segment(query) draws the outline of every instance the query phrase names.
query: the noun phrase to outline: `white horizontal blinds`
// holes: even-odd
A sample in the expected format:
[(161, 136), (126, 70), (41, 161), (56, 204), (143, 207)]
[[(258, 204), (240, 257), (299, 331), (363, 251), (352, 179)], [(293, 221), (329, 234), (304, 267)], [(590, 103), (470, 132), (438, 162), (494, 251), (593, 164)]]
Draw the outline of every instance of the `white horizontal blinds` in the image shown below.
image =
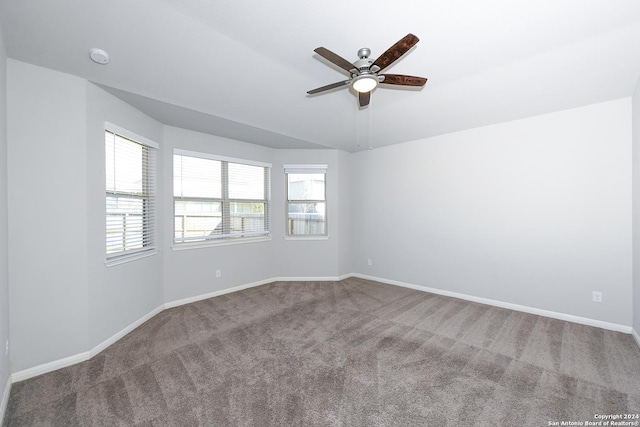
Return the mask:
[(213, 236), (221, 236), (223, 231), (222, 218), (222, 162), (215, 160), (179, 155), (174, 155), (174, 215), (175, 241), (179, 242), (203, 240)]
[(285, 165), (285, 172), (287, 179), (287, 236), (322, 236), (327, 235), (326, 206), (326, 165)]
[(217, 158), (203, 153), (200, 157), (197, 153), (175, 150), (174, 155), (174, 237), (175, 243), (211, 241), (221, 239), (232, 239), (269, 235), (269, 189), (270, 169), (269, 165), (221, 157)]
[(105, 135), (106, 197), (106, 250), (107, 258), (111, 258), (126, 254), (152, 249), (155, 244), (155, 164), (156, 150), (148, 145), (139, 143), (106, 129)]
[(285, 174), (294, 174), (299, 173), (303, 174), (316, 173), (326, 174), (327, 172), (328, 166), (323, 164), (314, 164), (310, 165), (298, 164), (284, 164)]
[(269, 234), (269, 208), (268, 204), (270, 172), (268, 168), (258, 166), (227, 162), (228, 170), (229, 227), (228, 231), (231, 236), (260, 236)]
[(179, 197), (208, 198), (222, 199), (222, 177), (221, 173), (222, 169), (220, 161), (208, 159), (178, 155), (174, 157), (174, 196)]

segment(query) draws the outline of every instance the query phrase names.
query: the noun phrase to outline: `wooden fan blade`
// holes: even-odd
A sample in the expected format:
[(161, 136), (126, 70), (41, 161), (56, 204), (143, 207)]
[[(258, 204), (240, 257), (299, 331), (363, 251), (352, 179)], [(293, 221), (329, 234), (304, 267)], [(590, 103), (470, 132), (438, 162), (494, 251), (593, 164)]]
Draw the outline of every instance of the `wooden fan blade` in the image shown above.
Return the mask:
[(342, 81), (334, 83), (321, 87), (308, 91), (307, 90), (307, 94), (314, 94), (332, 89), (347, 85), (350, 83), (350, 80), (345, 80), (347, 81)]
[(376, 65), (380, 67), (380, 71), (386, 68), (403, 55), (410, 49), (419, 41), (418, 37), (410, 33), (404, 37), (387, 50), (381, 56), (376, 59), (372, 65)]
[(341, 68), (349, 72), (357, 68), (353, 64), (331, 51), (323, 47), (317, 47), (314, 51), (324, 58)]
[(363, 107), (368, 105), (370, 101), (370, 96), (371, 92), (359, 92), (358, 95), (358, 102), (360, 107)]
[(413, 76), (392, 74), (383, 74), (384, 78), (382, 82), (384, 84), (400, 85), (409, 86), (423, 86), (427, 83), (427, 78)]

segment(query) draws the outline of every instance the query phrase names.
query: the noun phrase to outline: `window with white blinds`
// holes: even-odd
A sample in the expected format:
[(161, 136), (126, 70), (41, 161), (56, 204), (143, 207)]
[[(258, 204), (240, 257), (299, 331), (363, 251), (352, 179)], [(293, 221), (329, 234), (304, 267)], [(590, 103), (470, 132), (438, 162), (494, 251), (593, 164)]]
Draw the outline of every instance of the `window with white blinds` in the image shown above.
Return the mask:
[(327, 236), (327, 225), (326, 180), (327, 165), (285, 165), (287, 200), (287, 236), (291, 237), (322, 236)]
[(174, 242), (178, 244), (187, 243), (206, 243), (264, 237), (270, 234), (269, 204), (271, 164), (230, 158), (182, 150), (174, 150), (173, 163), (174, 191)]
[(155, 215), (156, 209), (155, 194), (156, 154), (157, 144), (111, 124), (107, 124), (105, 131), (106, 200), (106, 256), (108, 262), (128, 256), (138, 254), (155, 249)]

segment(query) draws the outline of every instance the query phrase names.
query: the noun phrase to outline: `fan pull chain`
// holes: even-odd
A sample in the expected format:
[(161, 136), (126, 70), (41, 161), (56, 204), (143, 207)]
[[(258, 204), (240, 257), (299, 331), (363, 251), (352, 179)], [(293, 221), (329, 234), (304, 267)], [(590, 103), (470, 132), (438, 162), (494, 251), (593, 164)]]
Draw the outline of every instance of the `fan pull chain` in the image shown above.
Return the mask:
[(356, 109), (355, 112), (355, 116), (354, 114), (355, 119), (354, 121), (356, 129), (356, 148), (359, 149), (361, 145), (360, 134), (359, 112), (359, 107), (357, 103), (355, 104), (354, 104)]
[(369, 149), (372, 150), (373, 148), (373, 110), (372, 112), (373, 107), (372, 102), (368, 105), (369, 115)]
[(368, 147), (371, 151), (373, 148), (373, 110), (372, 103), (369, 103), (364, 109), (356, 104), (355, 121), (354, 119), (356, 135), (356, 148), (360, 149), (365, 143), (364, 138), (368, 139)]

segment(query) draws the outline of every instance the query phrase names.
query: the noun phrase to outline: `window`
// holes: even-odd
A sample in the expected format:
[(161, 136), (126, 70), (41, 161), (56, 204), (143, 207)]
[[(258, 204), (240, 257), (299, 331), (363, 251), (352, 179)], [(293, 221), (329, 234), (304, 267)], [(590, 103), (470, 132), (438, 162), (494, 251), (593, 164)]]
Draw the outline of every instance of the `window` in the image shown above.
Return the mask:
[(326, 165), (285, 165), (285, 170), (287, 189), (287, 236), (327, 236), (326, 199)]
[(269, 210), (270, 190), (270, 164), (216, 156), (182, 150), (174, 150), (173, 162), (174, 186), (174, 243), (198, 242), (205, 243), (268, 237), (270, 232)]
[(105, 131), (106, 200), (106, 256), (108, 262), (130, 255), (137, 254), (155, 249), (155, 163), (157, 144), (111, 124), (107, 123)]

